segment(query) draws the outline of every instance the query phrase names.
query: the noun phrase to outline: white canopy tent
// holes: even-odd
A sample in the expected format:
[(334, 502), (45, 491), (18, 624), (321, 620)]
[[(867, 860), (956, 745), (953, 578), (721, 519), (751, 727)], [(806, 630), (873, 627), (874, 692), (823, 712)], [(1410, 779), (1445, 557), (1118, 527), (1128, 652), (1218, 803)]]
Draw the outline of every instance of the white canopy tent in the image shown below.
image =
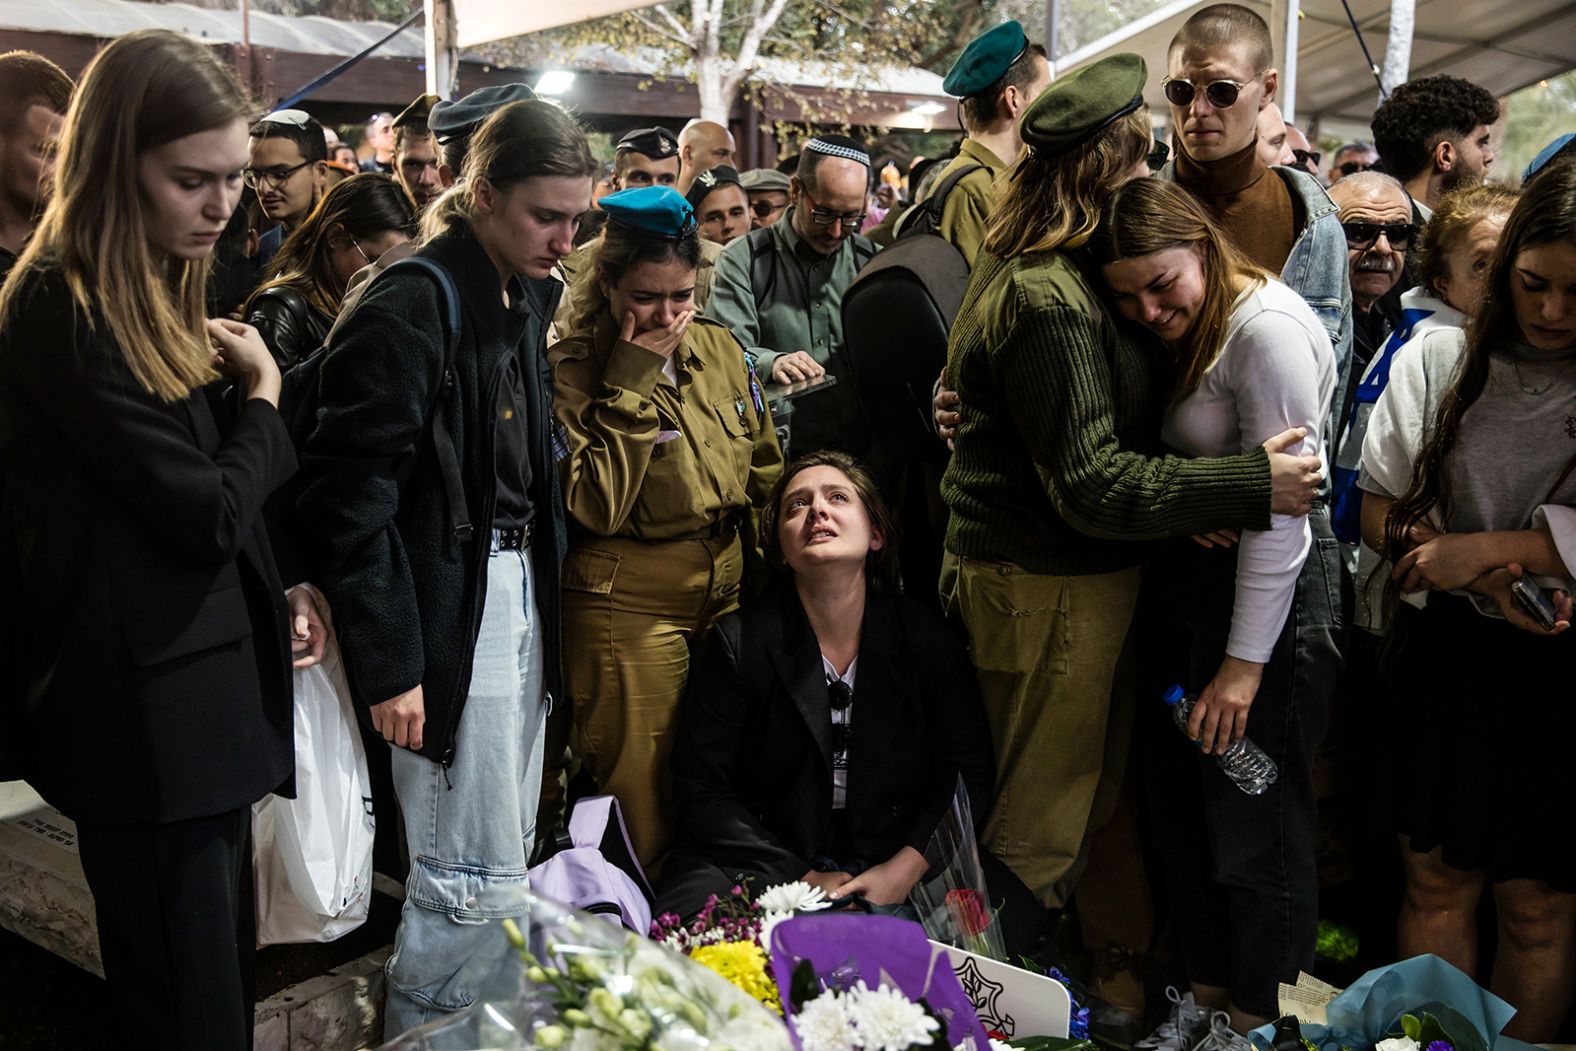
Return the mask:
[[(1500, 97), (1576, 67), (1576, 0), (1417, 0), (1410, 74), (1413, 78), (1446, 72), (1472, 80)], [(1301, 6), (1281, 0), (1239, 0), (1264, 15), (1276, 40), (1276, 63), (1282, 74), (1278, 101), (1287, 118), (1334, 136), (1367, 138), (1370, 119), (1379, 97), (1377, 84), (1340, 0), (1302, 0)], [(1151, 71), (1145, 98), (1159, 115), (1167, 112), (1160, 88), (1170, 40), (1186, 19), (1211, 0), (1178, 0), (1060, 59), (1056, 68), (1059, 75), (1113, 53), (1129, 51), (1143, 55)], [(1382, 63), (1389, 29), (1389, 0), (1348, 0), (1373, 60)]]
[(642, 7), (652, 6), (659, 0), (558, 0), (550, 4), (538, 0), (424, 0), (428, 92), (449, 97), (459, 49), (478, 46), (490, 42), (590, 20)]

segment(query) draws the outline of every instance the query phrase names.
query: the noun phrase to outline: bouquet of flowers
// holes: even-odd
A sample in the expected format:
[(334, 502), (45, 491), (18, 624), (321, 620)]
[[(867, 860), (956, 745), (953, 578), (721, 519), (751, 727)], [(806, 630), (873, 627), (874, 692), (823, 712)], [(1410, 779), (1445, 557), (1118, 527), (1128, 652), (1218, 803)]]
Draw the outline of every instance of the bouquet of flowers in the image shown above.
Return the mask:
[(990, 1044), (969, 1000), (944, 956), (935, 954), (919, 925), (884, 915), (800, 916), (777, 924), (770, 935), (771, 958), (793, 1044), (798, 1051), (929, 1051), (988, 1051)]
[(933, 834), (924, 854), (931, 869), (911, 890), (909, 897), (929, 938), (993, 960), (1007, 961), (999, 918), (991, 907), (989, 893), (983, 873), (968, 796), (960, 776), (952, 803)]
[(1251, 1035), (1256, 1046), (1283, 1051), (1487, 1051), (1520, 1044), (1498, 1036), (1515, 1009), (1474, 983), (1470, 977), (1437, 956), (1425, 955), (1370, 971), (1323, 1005), (1325, 1024), (1301, 1024), (1292, 1016), (1257, 1029)]
[(651, 926), (650, 937), (718, 974), (780, 1016), (782, 1011), (778, 987), (769, 969), (766, 951), (771, 930), (779, 923), (795, 915), (827, 909), (833, 904), (820, 889), (802, 881), (772, 886), (753, 901), (745, 885), (735, 885), (728, 896), (710, 895), (703, 909), (688, 924), (672, 912), (658, 916)]
[(664, 945), (521, 889), (508, 910), (520, 917), (482, 928), (490, 945), (505, 945), (504, 960), (491, 972), (492, 991), (469, 1008), (412, 1031), (385, 1045), (385, 1051), (526, 1051), (531, 1048), (558, 1051), (789, 1051), (789, 1040), (781, 1020), (733, 984)]

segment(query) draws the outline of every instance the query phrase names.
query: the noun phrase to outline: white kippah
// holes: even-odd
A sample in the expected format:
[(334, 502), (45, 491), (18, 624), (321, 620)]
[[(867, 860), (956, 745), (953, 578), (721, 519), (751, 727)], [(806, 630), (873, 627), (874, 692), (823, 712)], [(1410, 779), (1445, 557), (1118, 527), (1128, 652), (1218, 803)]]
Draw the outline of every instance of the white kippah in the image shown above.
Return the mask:
[(806, 143), (804, 148), (809, 151), (850, 160), (861, 164), (868, 168), (871, 164), (871, 160), (867, 152), (856, 147), (829, 141), (819, 138), (813, 138)]

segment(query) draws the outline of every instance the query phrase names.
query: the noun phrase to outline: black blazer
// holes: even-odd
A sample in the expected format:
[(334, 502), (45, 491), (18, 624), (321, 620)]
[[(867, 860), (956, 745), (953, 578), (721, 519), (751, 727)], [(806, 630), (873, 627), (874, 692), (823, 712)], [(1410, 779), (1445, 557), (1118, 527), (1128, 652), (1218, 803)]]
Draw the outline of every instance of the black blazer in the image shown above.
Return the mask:
[(232, 412), (209, 390), (166, 404), (138, 387), (102, 322), (92, 331), (57, 273), (48, 271), (23, 277), (22, 300), (0, 332), (0, 495), (10, 527), (0, 538), (0, 555), (19, 579), (4, 603), (20, 613), (0, 636), (0, 750), (11, 761), (0, 776), (25, 777), (53, 805), (79, 821), (167, 822), (238, 809), (289, 783), (294, 765), (287, 609), (259, 512), (265, 499), (296, 467), (288, 433), (276, 409), (257, 399)]
[[(751, 606), (720, 621), (690, 679), (672, 759), (677, 835), (674, 853), (663, 869), (661, 908), (689, 916), (714, 892), (724, 894), (732, 883), (755, 876), (757, 889), (804, 876), (823, 842), (832, 813), (831, 718), (821, 650), (791, 582), (784, 580)], [(923, 853), (962, 775), (976, 821), (984, 821), (995, 784), (992, 746), (972, 667), (960, 641), (934, 612), (910, 600), (871, 594), (867, 600), (855, 686), (847, 808), (854, 855), (869, 864), (885, 861), (907, 844)]]

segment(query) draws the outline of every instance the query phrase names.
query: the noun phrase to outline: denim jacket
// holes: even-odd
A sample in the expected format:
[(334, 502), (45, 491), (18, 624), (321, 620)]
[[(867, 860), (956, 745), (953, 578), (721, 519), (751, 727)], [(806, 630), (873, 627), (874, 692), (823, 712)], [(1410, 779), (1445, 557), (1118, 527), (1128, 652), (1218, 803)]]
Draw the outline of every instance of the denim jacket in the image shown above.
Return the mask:
[[(1282, 270), (1281, 280), (1304, 298), (1329, 335), (1336, 358), (1336, 386), (1332, 400), (1331, 416), (1325, 428), (1329, 457), (1333, 463), (1342, 407), (1345, 403), (1353, 339), (1352, 304), (1346, 241), (1335, 207), (1325, 191), (1312, 176), (1285, 166), (1274, 166), (1270, 169), (1285, 181), (1290, 191), (1299, 198), (1306, 219)], [(1174, 182), (1174, 162), (1168, 162), (1158, 176)]]

